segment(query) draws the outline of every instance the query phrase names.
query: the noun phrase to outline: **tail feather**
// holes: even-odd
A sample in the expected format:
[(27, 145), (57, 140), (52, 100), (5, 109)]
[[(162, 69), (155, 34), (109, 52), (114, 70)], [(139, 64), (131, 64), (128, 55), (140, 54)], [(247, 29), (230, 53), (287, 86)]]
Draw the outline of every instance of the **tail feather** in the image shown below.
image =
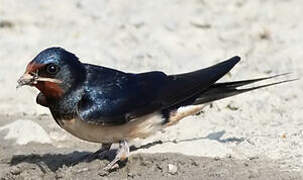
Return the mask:
[(250, 91), (258, 89), (275, 85), (293, 81), (297, 80), (299, 79), (294, 79), (281, 81), (273, 83), (271, 83), (255, 87), (239, 89), (236, 89), (239, 87), (257, 82), (270, 79), (289, 74), (290, 73), (284, 73), (286, 74), (282, 74), (269, 77), (240, 81), (230, 82), (220, 83), (216, 83), (214, 84), (201, 94), (201, 96), (197, 98), (193, 104), (195, 105), (200, 104), (206, 103), (217, 100), (225, 98), (244, 93)]
[(223, 87), (239, 87), (250, 84), (261, 81), (270, 79), (278, 77), (288, 75), (292, 73), (283, 73), (285, 74), (281, 74), (268, 77), (254, 79), (239, 81), (229, 82), (221, 83), (217, 83), (213, 84), (213, 86), (218, 87), (222, 86)]
[(198, 97), (200, 93), (205, 91), (232, 69), (240, 60), (241, 57), (235, 56), (218, 64), (217, 64), (210, 67), (192, 72), (181, 74), (168, 76), (168, 80), (165, 87), (165, 92), (161, 94), (163, 95), (162, 100), (161, 100), (165, 108), (173, 109), (180, 106), (190, 104)]

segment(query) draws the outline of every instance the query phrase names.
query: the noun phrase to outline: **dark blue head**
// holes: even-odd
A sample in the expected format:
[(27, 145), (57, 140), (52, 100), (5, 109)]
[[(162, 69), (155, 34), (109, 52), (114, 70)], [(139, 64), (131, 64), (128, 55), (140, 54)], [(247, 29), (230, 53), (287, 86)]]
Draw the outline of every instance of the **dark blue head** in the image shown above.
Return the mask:
[(48, 48), (40, 52), (33, 60), (35, 63), (40, 64), (57, 63), (57, 64), (66, 63), (71, 63), (73, 64), (79, 62), (78, 58), (72, 53), (69, 52), (62, 48), (58, 47), (50, 47), (52, 48)]
[(20, 78), (19, 83), (21, 85), (29, 85), (37, 87), (44, 95), (50, 98), (58, 98), (67, 92), (72, 88), (75, 87), (85, 79), (85, 70), (82, 64), (75, 55), (59, 47), (51, 47), (40, 52), (27, 66), (25, 74)]

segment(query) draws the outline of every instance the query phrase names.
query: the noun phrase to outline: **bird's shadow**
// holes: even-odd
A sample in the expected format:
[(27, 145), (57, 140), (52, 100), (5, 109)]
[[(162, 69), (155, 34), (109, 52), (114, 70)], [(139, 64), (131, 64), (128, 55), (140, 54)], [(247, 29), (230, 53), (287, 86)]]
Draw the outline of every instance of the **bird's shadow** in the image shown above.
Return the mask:
[[(47, 172), (47, 171), (46, 167), (53, 172), (55, 172), (60, 168), (64, 166), (70, 167), (82, 162), (90, 162), (98, 158), (94, 153), (87, 151), (74, 151), (74, 152), (63, 154), (49, 154), (51, 153), (43, 154), (35, 154), (17, 155), (13, 155), (13, 156), (9, 162), (10, 166), (19, 165), (17, 164), (24, 163), (35, 164), (40, 168), (42, 172)], [(117, 150), (115, 149), (111, 149), (106, 153), (107, 155), (102, 159), (106, 159), (111, 162), (114, 158)], [(125, 164), (121, 162), (122, 166)]]
[(140, 149), (147, 149), (151, 147), (156, 145), (161, 144), (170, 143), (168, 142), (174, 143), (187, 142), (200, 140), (205, 139), (212, 140), (216, 141), (220, 143), (234, 143), (238, 144), (244, 141), (246, 139), (242, 137), (240, 138), (234, 137), (230, 137), (223, 139), (222, 140), (223, 135), (227, 132), (225, 130), (221, 130), (223, 131), (220, 131), (208, 134), (207, 136), (191, 138), (187, 139), (176, 140), (160, 141), (162, 140), (157, 141), (142, 145), (138, 147), (132, 146), (130, 148), (131, 151), (134, 151)]
[(77, 160), (81, 157), (88, 155), (91, 152), (82, 151), (84, 152), (75, 151), (74, 152), (65, 154), (51, 154), (49, 153), (41, 155), (39, 154), (19, 155), (13, 155), (12, 160), (11, 158), (10, 165), (13, 166), (22, 163), (36, 164), (43, 172), (47, 170), (45, 170), (45, 165), (53, 172), (57, 171), (60, 167), (66, 166), (70, 166), (73, 162)]
[[(90, 162), (98, 158), (97, 156), (89, 157), (95, 154), (88, 151), (75, 151), (70, 153), (64, 154), (49, 154), (51, 153), (43, 154), (37, 154), (17, 155), (13, 155), (10, 161), (10, 166), (14, 166), (21, 163), (25, 163), (36, 164), (43, 172), (47, 172), (46, 165), (52, 172), (56, 172), (60, 168), (64, 166), (72, 166), (82, 162)], [(181, 142), (194, 141), (204, 139), (208, 139), (217, 141), (221, 143), (234, 142), (239, 143), (245, 140), (242, 138), (237, 138), (235, 137), (223, 139), (220, 138), (225, 134), (225, 131), (218, 131), (220, 132), (211, 133), (207, 136), (181, 140), (177, 141), (157, 141), (145, 144), (138, 147), (132, 146), (130, 147), (130, 151), (135, 151), (139, 149), (147, 149), (153, 146), (170, 142), (177, 143)], [(117, 149), (112, 149), (107, 152), (106, 159), (110, 161), (114, 159)], [(122, 166), (126, 165), (122, 163)]]

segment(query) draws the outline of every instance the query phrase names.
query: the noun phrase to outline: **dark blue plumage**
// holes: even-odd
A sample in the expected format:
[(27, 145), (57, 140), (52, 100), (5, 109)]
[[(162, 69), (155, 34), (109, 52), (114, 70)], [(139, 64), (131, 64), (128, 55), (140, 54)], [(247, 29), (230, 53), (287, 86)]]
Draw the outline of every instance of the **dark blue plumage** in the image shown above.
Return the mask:
[[(168, 76), (162, 72), (152, 72), (137, 74), (126, 73), (119, 71), (103, 67), (87, 64), (82, 64), (85, 68), (85, 81), (81, 83), (83, 89), (77, 93), (82, 94), (81, 98), (76, 98), (77, 104), (73, 104), (77, 109), (78, 114), (71, 115), (71, 117), (78, 115), (85, 121), (96, 124), (113, 125), (123, 124), (132, 119), (156, 111), (165, 111), (173, 107), (177, 108), (182, 105), (187, 101), (197, 96), (226, 73), (240, 60), (237, 56), (227, 61), (206, 69), (184, 74)], [(51, 108), (54, 115), (59, 114), (66, 114), (62, 112), (57, 113), (55, 109), (63, 109), (61, 108)], [(66, 105), (67, 100), (59, 101), (54, 103)], [(74, 94), (71, 97), (79, 97)], [(73, 91), (69, 93), (75, 93)]]
[[(218, 80), (233, 68), (241, 59), (237, 56), (211, 67), (188, 73), (176, 75), (166, 75), (165, 73), (156, 71), (138, 74), (127, 73), (104, 67), (88, 64), (82, 64), (75, 55), (61, 48), (50, 48), (41, 52), (31, 63), (45, 65), (54, 64), (60, 67), (60, 71), (51, 77), (62, 80), (60, 87), (64, 93), (59, 97), (55, 97), (47, 96), (48, 91), (41, 88), (42, 95), (40, 94), (37, 98), (38, 103), (49, 107), (55, 119), (70, 119), (75, 117), (79, 117), (85, 122), (94, 124), (111, 125), (119, 125), (141, 116), (158, 111), (163, 113), (164, 117), (168, 115), (170, 111), (175, 110), (181, 106), (204, 103), (242, 93), (235, 88), (230, 88), (230, 83), (214, 83)], [(48, 76), (43, 70), (40, 70), (39, 75), (44, 76)], [(242, 81), (249, 83), (257, 81)]]
[(154, 72), (139, 74), (135, 74), (125, 73), (102, 67), (99, 67), (85, 64), (87, 75), (87, 79), (84, 84), (85, 88), (84, 89), (85, 93), (78, 105), (79, 114), (81, 118), (93, 123), (112, 124), (120, 124), (128, 121), (136, 116), (152, 112), (161, 106), (161, 101), (157, 99), (159, 94), (165, 83), (167, 76), (160, 72)]

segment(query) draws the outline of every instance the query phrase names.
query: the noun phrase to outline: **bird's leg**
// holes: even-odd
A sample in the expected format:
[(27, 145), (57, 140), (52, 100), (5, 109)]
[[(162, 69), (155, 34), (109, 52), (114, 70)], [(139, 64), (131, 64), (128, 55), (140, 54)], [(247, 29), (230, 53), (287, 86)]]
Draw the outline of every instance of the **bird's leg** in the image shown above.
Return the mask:
[(110, 149), (112, 144), (113, 143), (102, 143), (102, 147), (97, 151), (90, 155), (87, 159), (87, 161), (89, 161), (97, 158), (102, 159), (103, 159), (107, 156), (106, 155)]
[(106, 170), (111, 170), (119, 167), (120, 166), (116, 163), (119, 161), (123, 161), (127, 159), (130, 153), (130, 149), (128, 144), (127, 141), (123, 140), (119, 142), (119, 147), (116, 154), (115, 158), (103, 169)]
[(112, 144), (110, 143), (102, 143), (102, 147), (97, 151), (91, 154), (89, 154), (83, 157), (79, 160), (76, 162), (71, 165), (73, 165), (78, 164), (76, 163), (81, 162), (84, 161), (89, 162), (93, 160), (98, 158), (103, 159), (105, 158)]

